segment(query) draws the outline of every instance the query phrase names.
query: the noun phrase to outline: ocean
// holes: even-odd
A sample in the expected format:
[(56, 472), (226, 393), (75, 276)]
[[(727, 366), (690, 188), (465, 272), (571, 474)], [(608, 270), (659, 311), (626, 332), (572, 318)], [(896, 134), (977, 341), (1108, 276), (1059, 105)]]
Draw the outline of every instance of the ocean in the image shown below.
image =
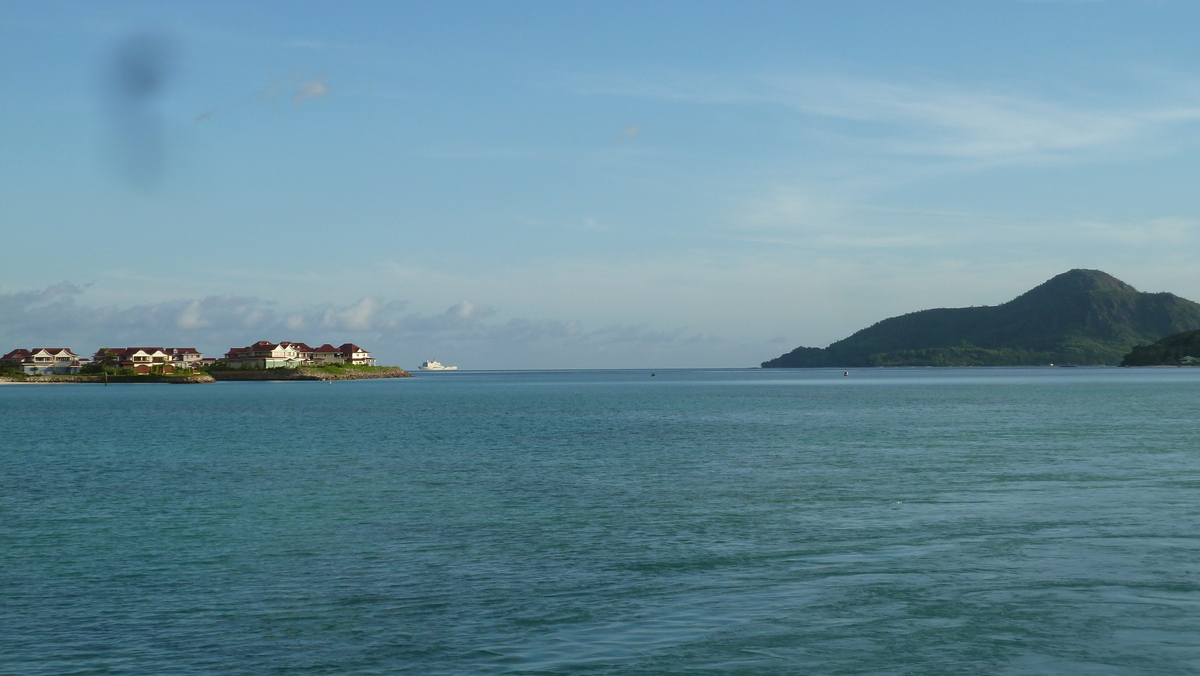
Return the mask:
[(801, 370), (700, 370), (423, 373), (409, 379), (333, 382), (0, 386), (0, 674), (74, 674), (1165, 674), (1200, 673), (1200, 369), (1041, 368)]

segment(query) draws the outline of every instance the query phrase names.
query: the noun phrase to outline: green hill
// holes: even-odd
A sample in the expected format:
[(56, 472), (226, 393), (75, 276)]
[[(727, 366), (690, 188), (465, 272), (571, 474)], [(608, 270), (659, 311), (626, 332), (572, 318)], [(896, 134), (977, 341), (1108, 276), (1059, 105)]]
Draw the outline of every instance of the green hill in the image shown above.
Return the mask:
[(1194, 360), (1200, 359), (1200, 330), (1192, 330), (1179, 333), (1166, 337), (1149, 345), (1139, 345), (1132, 348), (1131, 352), (1124, 357), (1121, 366), (1178, 365), (1184, 362), (1185, 358), (1190, 357)]
[(779, 357), (762, 363), (762, 367), (964, 366), (1034, 365), (1052, 363), (1066, 363), (1082, 365), (1117, 364), (1133, 346), (1149, 343), (1168, 335), (1200, 328), (1200, 305), (1169, 293), (1144, 293), (1102, 271), (1076, 269), (1059, 275), (1008, 302), (995, 306), (931, 309), (889, 318), (824, 348), (800, 347)]

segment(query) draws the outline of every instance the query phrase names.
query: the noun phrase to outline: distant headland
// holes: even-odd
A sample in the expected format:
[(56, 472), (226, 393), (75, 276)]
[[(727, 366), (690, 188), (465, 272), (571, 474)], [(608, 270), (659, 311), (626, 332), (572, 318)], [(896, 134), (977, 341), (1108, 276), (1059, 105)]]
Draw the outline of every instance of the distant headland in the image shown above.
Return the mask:
[(1133, 347), (1129, 354), (1125, 355), (1121, 363), (1122, 366), (1200, 366), (1200, 330), (1181, 332), (1161, 339), (1149, 345), (1140, 345)]
[(800, 347), (760, 365), (764, 368), (902, 366), (1019, 366), (1055, 364), (1092, 365), (1117, 365), (1134, 348), (1178, 333), (1200, 330), (1200, 304), (1169, 293), (1144, 293), (1100, 270), (1075, 269), (1057, 276), (1010, 301), (996, 306), (929, 309), (886, 319), (824, 348)]

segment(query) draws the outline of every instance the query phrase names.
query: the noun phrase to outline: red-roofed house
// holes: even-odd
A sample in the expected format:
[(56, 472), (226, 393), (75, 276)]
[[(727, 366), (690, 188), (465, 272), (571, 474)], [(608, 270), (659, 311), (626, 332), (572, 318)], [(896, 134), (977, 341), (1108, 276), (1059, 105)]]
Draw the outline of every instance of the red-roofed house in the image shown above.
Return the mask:
[(224, 360), (227, 366), (234, 369), (249, 368), (295, 368), (301, 366), (306, 360), (304, 353), (312, 350), (302, 343), (258, 341), (254, 344), (243, 348), (231, 348), (226, 354)]
[(126, 347), (124, 348), (102, 348), (95, 353), (93, 361), (100, 364), (114, 365), (123, 368), (131, 368), (139, 374), (147, 374), (156, 370), (163, 373), (172, 373), (174, 369), (170, 362), (170, 357), (162, 347)]
[(311, 359), (315, 363), (343, 363), (344, 359), (341, 350), (327, 343), (313, 350)]
[(304, 343), (285, 341), (274, 343), (267, 341), (261, 341), (243, 348), (232, 348), (227, 352), (223, 361), (231, 368), (295, 368), (303, 365), (345, 363), (373, 365), (375, 360), (370, 357), (370, 353), (351, 343), (336, 347), (326, 343), (317, 348), (313, 348)]
[(166, 348), (165, 351), (170, 357), (172, 365), (177, 369), (190, 370), (200, 365), (203, 361), (203, 354), (199, 352), (194, 348), (186, 347), (175, 347), (173, 348)]
[(360, 347), (351, 343), (345, 343), (338, 348), (342, 353), (345, 362), (350, 364), (369, 365), (374, 365), (375, 361), (366, 350)]
[(172, 373), (177, 369), (190, 369), (200, 362), (203, 355), (193, 348), (129, 347), (124, 348), (101, 348), (93, 357), (93, 362), (118, 366), (122, 368), (131, 368), (141, 375), (153, 372)]
[(5, 355), (1, 359), (20, 365), (23, 371), (27, 374), (35, 375), (40, 374), (77, 374), (80, 370), (79, 355), (74, 353), (68, 348), (33, 348), (29, 350), (21, 349), (14, 350)]

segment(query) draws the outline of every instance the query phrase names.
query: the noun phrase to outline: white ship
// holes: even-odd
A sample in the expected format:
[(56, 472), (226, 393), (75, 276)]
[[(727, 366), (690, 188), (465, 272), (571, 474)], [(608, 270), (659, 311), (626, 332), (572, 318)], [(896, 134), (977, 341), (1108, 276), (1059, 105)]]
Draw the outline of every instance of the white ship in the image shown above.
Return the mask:
[(422, 363), (422, 365), (418, 368), (423, 371), (442, 371), (457, 370), (457, 366), (446, 366), (433, 359), (429, 359)]

